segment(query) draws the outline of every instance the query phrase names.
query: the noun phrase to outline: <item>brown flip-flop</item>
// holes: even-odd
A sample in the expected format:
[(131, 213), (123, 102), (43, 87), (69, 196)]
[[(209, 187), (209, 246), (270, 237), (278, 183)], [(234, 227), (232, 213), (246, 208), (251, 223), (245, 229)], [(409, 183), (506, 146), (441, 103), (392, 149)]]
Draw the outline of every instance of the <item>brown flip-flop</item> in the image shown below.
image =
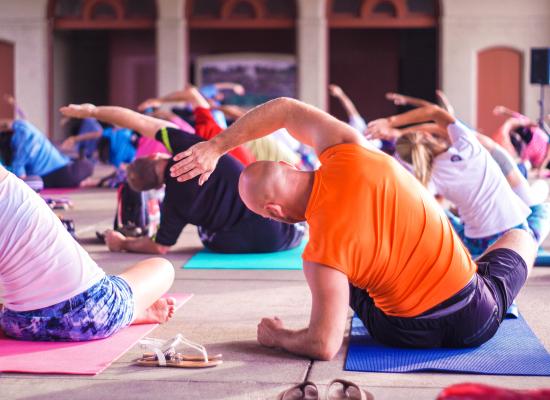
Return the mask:
[(327, 389), (326, 400), (374, 400), (374, 396), (370, 393), (365, 391), (358, 386), (353, 382), (341, 379), (334, 379), (329, 385)]
[(314, 383), (309, 381), (305, 381), (286, 390), (278, 395), (277, 400), (319, 400), (319, 393), (317, 387)]

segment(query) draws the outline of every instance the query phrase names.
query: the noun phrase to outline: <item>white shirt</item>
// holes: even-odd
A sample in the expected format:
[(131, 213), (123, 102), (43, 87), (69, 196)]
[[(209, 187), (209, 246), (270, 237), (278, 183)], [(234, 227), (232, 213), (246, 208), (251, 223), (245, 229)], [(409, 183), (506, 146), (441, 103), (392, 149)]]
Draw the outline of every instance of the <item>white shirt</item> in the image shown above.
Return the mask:
[(4, 304), (8, 309), (15, 311), (27, 311), (47, 307), (66, 300), (87, 290), (106, 275), (68, 232), (59, 219), (50, 209), (44, 201), (22, 181), (11, 173), (0, 182), (0, 285), (3, 292)]
[(497, 164), (477, 139), (475, 133), (458, 121), (448, 126), (448, 131), (452, 144), (448, 151), (435, 157), (433, 165), (432, 180), (437, 192), (455, 204), (465, 227), (465, 236), (471, 238), (482, 238), (502, 232), (514, 227), (524, 222), (531, 211), (512, 190)]

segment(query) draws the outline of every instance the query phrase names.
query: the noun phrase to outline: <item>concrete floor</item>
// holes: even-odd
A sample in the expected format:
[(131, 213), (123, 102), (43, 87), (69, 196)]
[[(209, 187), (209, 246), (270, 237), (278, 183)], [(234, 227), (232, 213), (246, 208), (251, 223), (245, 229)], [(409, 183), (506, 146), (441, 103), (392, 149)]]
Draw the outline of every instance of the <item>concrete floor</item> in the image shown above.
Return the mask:
[[(301, 271), (247, 271), (185, 270), (180, 268), (201, 246), (194, 227), (187, 226), (173, 252), (166, 257), (176, 266), (176, 279), (172, 291), (195, 293), (194, 297), (180, 309), (173, 320), (155, 330), (153, 337), (170, 338), (179, 331), (192, 340), (203, 343), (211, 353), (223, 353), (224, 364), (213, 369), (195, 370), (137, 367), (131, 362), (142, 353), (137, 345), (104, 372), (96, 377), (53, 375), (0, 374), (0, 399), (53, 399), (57, 400), (94, 399), (272, 399), (284, 389), (306, 379), (316, 382), (322, 392), (333, 378), (343, 378), (353, 380), (372, 393), (376, 399), (434, 399), (443, 387), (460, 382), (479, 382), (516, 388), (550, 387), (550, 378), (486, 376), (424, 373), (391, 374), (385, 373), (351, 373), (343, 370), (346, 348), (346, 342), (337, 357), (329, 362), (312, 361), (275, 350), (261, 347), (256, 341), (256, 325), (262, 317), (278, 315), (290, 327), (297, 328), (304, 327), (309, 318), (310, 295)], [(69, 195), (76, 207), (63, 214), (76, 221), (78, 236), (93, 258), (110, 274), (116, 274), (145, 256), (141, 255), (109, 253), (105, 246), (95, 243), (95, 230), (102, 230), (111, 226), (114, 213), (115, 195), (113, 190), (91, 189)], [(550, 324), (547, 306), (550, 302), (550, 268), (537, 268), (518, 298), (521, 311), (531, 327), (547, 348), (550, 349)]]

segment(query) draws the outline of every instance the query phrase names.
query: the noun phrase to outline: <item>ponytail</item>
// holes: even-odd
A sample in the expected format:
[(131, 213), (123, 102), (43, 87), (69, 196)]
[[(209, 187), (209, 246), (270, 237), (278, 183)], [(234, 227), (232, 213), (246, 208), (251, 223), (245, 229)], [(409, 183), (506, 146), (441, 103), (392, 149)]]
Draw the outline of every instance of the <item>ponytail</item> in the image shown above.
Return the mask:
[(418, 180), (426, 187), (431, 179), (434, 155), (434, 150), (432, 141), (428, 140), (425, 134), (417, 132), (405, 134), (398, 139), (396, 145), (396, 151), (402, 159), (413, 166), (413, 173)]

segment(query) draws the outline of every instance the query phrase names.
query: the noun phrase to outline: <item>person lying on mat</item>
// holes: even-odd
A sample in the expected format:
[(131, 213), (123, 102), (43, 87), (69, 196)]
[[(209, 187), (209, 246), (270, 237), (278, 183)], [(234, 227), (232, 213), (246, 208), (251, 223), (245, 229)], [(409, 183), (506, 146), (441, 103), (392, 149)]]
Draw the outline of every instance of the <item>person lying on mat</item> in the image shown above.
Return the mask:
[[(430, 187), (453, 203), (457, 207), (459, 217), (447, 210), (447, 216), (474, 258), (480, 255), (505, 232), (513, 228), (530, 229), (540, 245), (550, 232), (550, 204), (535, 198), (528, 183), (509, 154), (500, 146), (488, 137), (476, 132), (459, 122), (454, 125), (452, 131), (437, 123), (420, 124), (401, 130), (395, 128), (403, 125), (402, 119), (417, 124), (427, 121), (427, 112), (437, 113), (448, 118), (455, 118), (451, 113), (424, 100), (403, 96), (406, 100), (399, 104), (409, 104), (416, 105), (421, 101), (427, 105), (412, 112), (372, 121), (368, 126), (373, 137), (396, 139), (396, 148), (400, 159), (412, 166), (413, 172), (423, 185)], [(445, 100), (447, 107), (451, 107), (443, 92), (438, 92), (439, 97)]]
[[(174, 157), (177, 162), (170, 169), (170, 174), (182, 182), (198, 178), (198, 185), (207, 185), (220, 159), (229, 149), (283, 127), (302, 142), (312, 146), (320, 156), (322, 166), (315, 172), (298, 171), (285, 164), (264, 161), (251, 164), (241, 175), (238, 187), (245, 204), (256, 213), (276, 220), (288, 222), (308, 221), (310, 228), (310, 238), (303, 254), (303, 269), (312, 294), (312, 306), (309, 326), (301, 330), (287, 329), (279, 318), (264, 318), (258, 326), (258, 340), (262, 345), (281, 348), (313, 358), (329, 360), (339, 351), (345, 330), (349, 304), (359, 316), (374, 338), (386, 345), (408, 347), (460, 347), (479, 346), (494, 335), (508, 307), (524, 283), (534, 260), (536, 245), (531, 235), (523, 230), (512, 230), (494, 244), (476, 265), (433, 196), (393, 158), (374, 148), (353, 128), (318, 109), (293, 99), (279, 97), (252, 110), (211, 141), (199, 143)], [(428, 119), (437, 118), (444, 126), (457, 127), (454, 118), (430, 114)]]
[(72, 160), (60, 153), (42, 132), (28, 121), (20, 119), (12, 120), (0, 120), (0, 155), (3, 164), (10, 171), (21, 178), (32, 175), (41, 177), (46, 188), (54, 188), (77, 187), (93, 174), (93, 163), (85, 159)]
[(174, 277), (173, 267), (168, 261), (160, 258), (152, 258), (139, 262), (118, 276), (109, 276), (98, 266), (68, 232), (43, 199), (13, 174), (0, 166), (0, 226), (0, 287), (3, 291), (4, 307), (0, 307), (0, 328), (7, 336), (22, 340), (51, 341), (82, 341), (106, 338), (130, 324), (166, 322), (173, 315), (175, 302), (173, 298), (160, 298), (172, 285)]
[[(231, 156), (223, 157), (209, 184), (200, 188), (194, 181), (181, 185), (169, 176), (169, 169), (173, 163), (169, 156), (158, 154), (149, 157), (139, 158), (127, 167), (128, 183), (133, 190), (143, 191), (162, 187), (165, 183), (165, 197), (161, 207), (161, 217), (159, 229), (154, 237), (131, 238), (114, 231), (106, 231), (105, 239), (111, 251), (124, 251), (157, 254), (165, 254), (176, 242), (185, 225), (189, 223), (197, 226), (200, 238), (205, 247), (215, 252), (230, 253), (244, 253), (273, 252), (294, 248), (301, 243), (306, 228), (301, 224), (287, 224), (262, 217), (248, 210), (240, 198), (238, 191), (239, 176), (243, 168), (242, 164)], [(176, 129), (170, 122), (157, 119), (118, 107), (97, 107), (89, 105), (73, 105), (60, 109), (64, 115), (82, 118), (92, 116), (100, 120), (131, 128), (147, 137), (155, 137), (173, 152), (180, 152), (203, 140), (199, 137)], [(196, 131), (198, 135), (205, 129), (210, 129), (215, 124), (210, 113), (202, 112), (197, 115)]]

